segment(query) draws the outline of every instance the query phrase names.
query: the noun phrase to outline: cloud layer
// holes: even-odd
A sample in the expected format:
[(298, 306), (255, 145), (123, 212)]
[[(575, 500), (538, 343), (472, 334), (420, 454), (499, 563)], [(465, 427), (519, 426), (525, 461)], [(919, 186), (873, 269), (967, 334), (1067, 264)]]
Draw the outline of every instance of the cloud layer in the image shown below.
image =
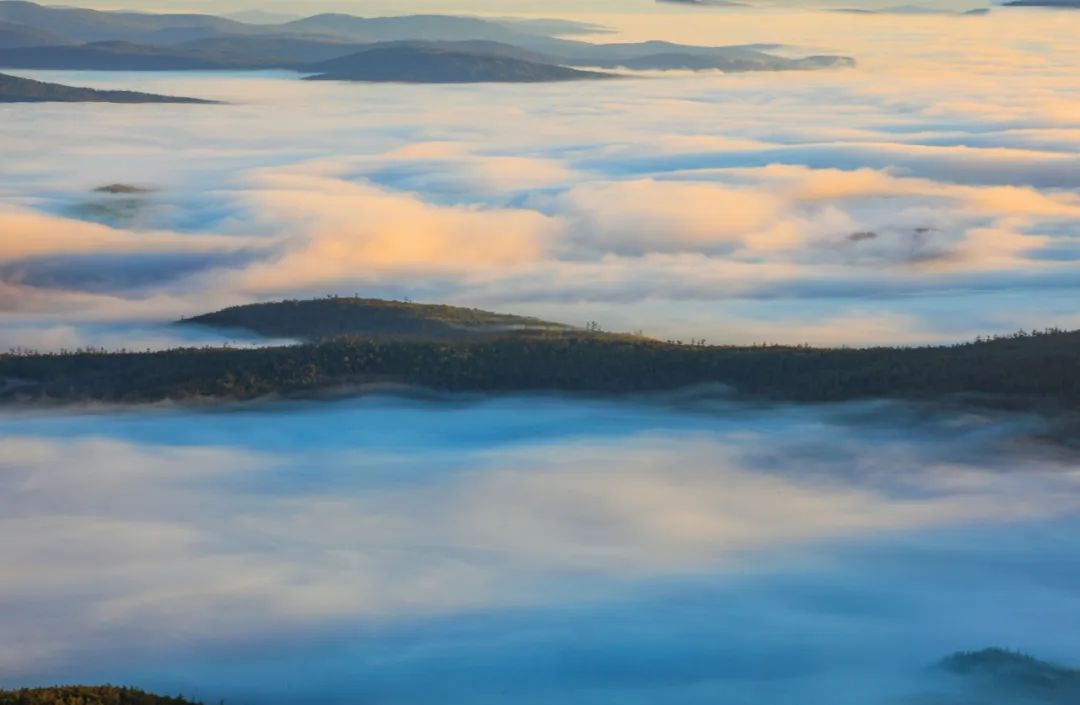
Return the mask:
[[(472, 702), (511, 692), (542, 700), (546, 686), (584, 703), (590, 687), (632, 693), (655, 688), (689, 704), (700, 677), (719, 679), (706, 691), (734, 687), (758, 668), (769, 688), (820, 692), (803, 677), (838, 677), (839, 664), (782, 664), (798, 642), (823, 632), (822, 655), (867, 649), (864, 677), (896, 677), (898, 664), (922, 663), (973, 638), (1024, 635), (1043, 651), (1058, 644), (1055, 630), (1032, 630), (1033, 616), (1016, 613), (992, 619), (972, 596), (943, 624), (939, 612), (975, 583), (1019, 601), (1067, 587), (1058, 542), (1031, 544), (1032, 535), (1074, 536), (1080, 489), (1072, 462), (1029, 440), (1030, 420), (958, 418), (885, 405), (768, 409), (704, 402), (697, 407), (533, 398), (419, 404), (383, 399), (259, 409), (8, 415), (0, 419), (0, 615), (7, 637), (0, 647), (0, 685), (88, 678), (184, 689), (200, 683), (208, 697), (284, 698), (283, 679), (297, 678), (310, 698), (325, 690), (334, 703), (367, 688), (384, 699), (429, 702), (451, 696)], [(448, 668), (494, 680), (467, 698), (454, 684), (421, 692)], [(689, 641), (697, 633), (703, 640), (696, 649), (774, 654), (774, 663), (692, 657)], [(536, 658), (514, 666), (479, 646), (508, 639)], [(576, 680), (574, 667), (548, 660), (580, 639), (593, 644)], [(634, 680), (624, 665), (667, 649), (690, 660), (652, 663)], [(930, 606), (922, 593), (927, 567), (946, 551), (955, 551), (952, 565), (939, 567)], [(592, 629), (573, 638), (561, 625), (575, 609)], [(908, 638), (867, 644), (866, 624)], [(695, 626), (679, 611), (694, 606), (720, 622)], [(842, 690), (854, 703), (859, 701), (858, 675), (848, 673)], [(553, 683), (515, 682), (514, 674), (548, 674)], [(1027, 582), (1018, 584), (1007, 562), (1023, 559)], [(771, 703), (768, 689), (745, 697)], [(652, 627), (642, 614), (668, 615)], [(853, 594), (826, 598), (842, 584)], [(1066, 611), (1072, 601), (1046, 600)]]
[[(1069, 300), (1078, 280), (1080, 209), (1076, 92), (1080, 54), (1068, 40), (1077, 18), (1034, 14), (1021, 24), (1004, 17), (868, 17), (798, 12), (776, 13), (764, 38), (757, 14), (609, 18), (630, 40), (661, 35), (683, 41), (774, 41), (851, 53), (861, 60), (855, 70), (797, 73), (663, 76), (582, 86), (366, 86), (297, 82), (289, 76), (98, 75), (98, 83), (232, 100), (228, 106), (137, 109), (108, 106), (26, 106), (4, 137), (0, 261), (0, 313), (5, 321), (75, 326), (88, 321), (148, 322), (252, 300), (332, 292), (442, 300), (675, 337), (702, 337), (719, 342), (907, 343), (953, 340), (1021, 328), (1080, 325)], [(154, 192), (133, 197), (92, 194), (91, 189), (112, 181), (154, 187)], [(48, 76), (77, 83), (85, 74)]]

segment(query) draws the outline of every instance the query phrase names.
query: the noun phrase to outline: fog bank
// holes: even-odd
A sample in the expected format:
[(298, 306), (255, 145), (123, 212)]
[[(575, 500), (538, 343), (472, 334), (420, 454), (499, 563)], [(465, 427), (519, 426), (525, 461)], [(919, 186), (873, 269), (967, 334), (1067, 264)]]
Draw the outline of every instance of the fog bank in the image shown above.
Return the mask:
[(0, 418), (0, 616), (8, 636), (0, 650), (0, 686), (87, 680), (119, 682), (229, 702), (551, 702), (788, 703), (795, 699), (857, 704), (904, 702), (916, 692), (951, 690), (959, 684), (928, 677), (923, 667), (953, 650), (1001, 644), (1069, 662), (1079, 661), (1075, 560), (1080, 484), (1075, 455), (1039, 440), (1040, 422), (1028, 417), (963, 415), (882, 404), (817, 407), (756, 407), (698, 400), (693, 410), (666, 403), (605, 402), (545, 397), (427, 401), (376, 397), (342, 402), (221, 407), (206, 411), (11, 412)]

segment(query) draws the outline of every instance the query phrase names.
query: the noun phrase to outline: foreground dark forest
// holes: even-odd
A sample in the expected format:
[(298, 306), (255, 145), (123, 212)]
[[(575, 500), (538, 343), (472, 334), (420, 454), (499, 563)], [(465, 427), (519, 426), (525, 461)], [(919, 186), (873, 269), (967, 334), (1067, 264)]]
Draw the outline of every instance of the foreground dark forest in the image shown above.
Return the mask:
[(414, 385), (449, 391), (559, 391), (601, 393), (625, 393), (668, 390), (702, 384), (721, 384), (748, 398), (818, 402), (879, 398), (982, 401), (1026, 408), (1080, 410), (1080, 331), (1022, 334), (952, 346), (905, 348), (835, 349), (776, 346), (744, 347), (686, 345), (635, 337), (560, 330), (495, 334), (458, 341), (379, 340), (354, 336), (288, 346), (253, 349), (210, 348), (138, 353), (83, 352), (59, 354), (11, 354), (0, 357), (0, 398), (8, 401), (31, 400), (137, 402), (207, 398), (247, 399), (274, 394), (288, 395), (356, 385), (385, 384)]
[(0, 691), (0, 705), (196, 705), (182, 697), (167, 697), (150, 694), (136, 689), (107, 686), (90, 687), (86, 686), (64, 686), (59, 687), (5, 691)]

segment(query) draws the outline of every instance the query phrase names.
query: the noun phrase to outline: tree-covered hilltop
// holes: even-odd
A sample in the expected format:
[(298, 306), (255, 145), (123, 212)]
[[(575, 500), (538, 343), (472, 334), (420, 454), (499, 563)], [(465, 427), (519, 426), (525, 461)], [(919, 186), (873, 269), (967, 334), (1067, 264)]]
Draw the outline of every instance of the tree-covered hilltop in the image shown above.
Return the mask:
[(158, 696), (135, 689), (112, 686), (60, 686), (56, 687), (0, 691), (0, 705), (197, 705), (181, 697), (170, 697)]
[(1025, 654), (1000, 648), (989, 648), (977, 651), (959, 652), (941, 661), (938, 665), (944, 671), (962, 677), (972, 685), (994, 693), (996, 697), (1015, 697), (1014, 702), (1035, 702), (1065, 705), (1075, 705), (1080, 702), (1080, 670), (1069, 668), (1046, 662)]
[(66, 354), (0, 356), (0, 400), (35, 400), (139, 402), (201, 398), (248, 399), (269, 394), (295, 394), (345, 386), (383, 383), (415, 385), (450, 391), (557, 391), (615, 393), (668, 390), (718, 382), (749, 398), (814, 402), (882, 398), (938, 400), (957, 397), (1030, 408), (1080, 410), (1080, 331), (1025, 334), (952, 346), (905, 348), (833, 349), (783, 346), (757, 347), (688, 346), (632, 337), (559, 331), (508, 335), (461, 341), (382, 341), (365, 338), (341, 338), (300, 345), (253, 349), (204, 348), (142, 353), (87, 352)]
[(570, 330), (568, 326), (527, 317), (489, 312), (471, 308), (354, 297), (328, 297), (314, 300), (295, 300), (238, 306), (180, 321), (182, 325), (200, 325), (229, 329), (241, 329), (274, 338), (289, 338), (313, 342), (321, 339), (345, 336), (365, 337), (382, 340), (459, 340), (494, 333), (542, 330)]

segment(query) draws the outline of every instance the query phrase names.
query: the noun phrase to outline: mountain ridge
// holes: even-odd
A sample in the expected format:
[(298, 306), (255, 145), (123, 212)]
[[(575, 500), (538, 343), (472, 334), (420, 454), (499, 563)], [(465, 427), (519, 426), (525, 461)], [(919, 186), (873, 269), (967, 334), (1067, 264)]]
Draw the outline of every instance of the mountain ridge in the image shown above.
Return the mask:
[[(480, 80), (535, 82), (609, 77), (590, 69), (764, 71), (811, 70), (853, 66), (851, 57), (828, 55), (794, 58), (768, 53), (769, 45), (706, 47), (657, 41), (592, 43), (557, 35), (598, 30), (594, 26), (560, 20), (511, 20), (448, 15), (412, 15), (381, 17), (360, 17), (344, 14), (322, 14), (278, 24), (247, 24), (212, 15), (148, 14), (47, 7), (20, 0), (0, 0), (0, 52), (0, 68), (87, 70), (223, 70), (288, 69), (307, 74), (326, 74), (317, 64), (377, 49), (401, 62), (398, 66), (379, 64), (353, 67), (369, 80), (403, 80), (413, 82), (451, 82), (459, 79), (440, 74), (430, 55), (436, 51), (448, 52), (445, 57), (457, 62), (456, 73), (464, 83)], [(360, 81), (359, 77), (340, 74), (324, 78)], [(545, 67), (516, 65), (512, 61), (525, 61)]]

